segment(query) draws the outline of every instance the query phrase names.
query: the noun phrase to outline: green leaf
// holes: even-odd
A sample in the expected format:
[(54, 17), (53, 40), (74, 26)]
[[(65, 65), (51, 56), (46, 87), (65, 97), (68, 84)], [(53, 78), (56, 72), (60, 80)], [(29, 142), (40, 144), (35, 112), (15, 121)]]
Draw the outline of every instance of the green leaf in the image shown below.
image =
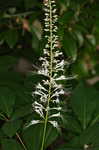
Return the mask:
[(71, 59), (76, 60), (77, 56), (77, 47), (75, 39), (72, 37), (70, 33), (65, 33), (64, 37), (63, 38), (63, 44), (64, 52), (67, 56), (73, 58)]
[(13, 92), (13, 91), (6, 87), (0, 87), (0, 110), (4, 113), (9, 117), (10, 117), (12, 113), (14, 108), (13, 108), (15, 101), (15, 96)]
[(12, 139), (3, 139), (1, 143), (2, 143), (2, 150), (23, 150), (19, 143), (16, 141)]
[(31, 103), (30, 105), (22, 106), (24, 107), (17, 108), (13, 114), (12, 119), (18, 119), (26, 116), (32, 113), (32, 108)]
[(48, 124), (46, 135), (45, 143), (46, 147), (47, 147), (53, 143), (56, 139), (58, 137), (58, 133), (57, 129), (55, 129), (52, 125)]
[[(23, 134), (23, 138), (29, 150), (40, 150), (42, 140), (43, 134), (43, 132), (44, 124), (39, 124), (31, 126), (30, 127), (24, 130)], [(56, 141), (56, 139), (58, 135), (57, 131), (52, 125), (48, 124), (46, 135), (45, 146), (46, 147), (51, 144), (55, 139)]]
[[(24, 86), (23, 87), (24, 78), (21, 78), (23, 77), (19, 74), (15, 72), (5, 71), (6, 72), (1, 72), (0, 75), (0, 86), (10, 87), (9, 88), (16, 91), (17, 92), (21, 91), (20, 90), (19, 88), (23, 88)], [(16, 89), (17, 87), (17, 91)]]
[(96, 39), (94, 35), (86, 35), (88, 41), (91, 45), (92, 46), (96, 46)]
[(77, 136), (73, 138), (72, 139), (68, 144), (67, 142), (67, 147), (71, 146), (69, 147), (75, 147), (73, 148), (78, 147), (82, 147), (83, 148), (85, 144), (90, 145), (93, 147), (91, 148), (99, 147), (99, 125), (97, 124), (96, 124), (93, 126), (88, 128), (83, 132), (82, 132), (80, 136)]
[(63, 14), (64, 15), (59, 18), (59, 22), (62, 24), (66, 24), (65, 25), (70, 22), (74, 15), (74, 12), (72, 11), (67, 11)]
[(75, 133), (81, 133), (81, 127), (78, 121), (74, 116), (68, 115), (65, 114), (63, 117), (64, 123), (64, 127), (70, 131), (74, 132)]
[(17, 58), (12, 56), (0, 56), (0, 72), (8, 71), (10, 69), (17, 63)]
[(35, 51), (38, 56), (40, 52), (41, 53), (39, 48), (40, 42), (40, 41), (39, 37), (37, 33), (38, 33), (38, 31), (35, 27), (34, 28), (32, 24), (30, 27), (30, 30), (32, 34), (32, 47)]
[(89, 87), (83, 83), (80, 83), (74, 91), (71, 100), (72, 98), (72, 107), (75, 114), (77, 115), (78, 119), (81, 123), (83, 129), (86, 129), (90, 121), (92, 121), (92, 116), (96, 108), (96, 104), (97, 106), (96, 102), (97, 102), (99, 98), (98, 93), (94, 88), (90, 87)]
[(5, 32), (5, 40), (11, 49), (12, 48), (16, 45), (16, 44), (18, 40), (18, 34), (17, 30), (11, 29)]
[(89, 74), (87, 66), (85, 62), (82, 58), (79, 58), (77, 62), (73, 65), (73, 72), (78, 75), (79, 78), (83, 78), (88, 76), (89, 75), (88, 72)]
[(2, 138), (6, 136), (5, 135), (0, 127), (0, 142)]
[(91, 150), (99, 150), (99, 147), (96, 147)]
[[(33, 100), (32, 102), (33, 99), (31, 94), (28, 90), (28, 89), (24, 87), (22, 88), (20, 87), (22, 86), (18, 87), (21, 88), (21, 89), (20, 89), (15, 92), (16, 96), (15, 106), (18, 108), (20, 108), (26, 105), (27, 105), (31, 104), (31, 108), (32, 108), (32, 104)], [(30, 109), (29, 114), (31, 111)], [(19, 92), (19, 90), (20, 90), (20, 91)]]
[(90, 127), (83, 132), (80, 136), (80, 143), (84, 144), (82, 145), (87, 144), (92, 144), (92, 148), (93, 147), (99, 146), (99, 125), (97, 122), (96, 124)]
[(32, 8), (40, 5), (40, 4), (41, 3), (36, 0), (24, 0), (26, 9)]
[(5, 134), (9, 137), (11, 137), (15, 135), (18, 130), (21, 126), (22, 122), (21, 120), (17, 120), (13, 121), (9, 121), (3, 125), (2, 129)]
[(75, 30), (77, 31), (74, 31), (74, 33), (78, 42), (80, 48), (83, 44), (84, 42), (84, 39), (82, 34), (79, 30)]

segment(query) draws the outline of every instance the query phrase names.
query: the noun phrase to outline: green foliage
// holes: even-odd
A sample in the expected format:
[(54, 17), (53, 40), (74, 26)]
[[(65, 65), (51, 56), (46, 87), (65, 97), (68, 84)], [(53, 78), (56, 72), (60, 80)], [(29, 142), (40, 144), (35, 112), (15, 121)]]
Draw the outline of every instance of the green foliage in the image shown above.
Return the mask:
[(12, 139), (4, 139), (2, 142), (2, 146), (4, 150), (8, 150), (13, 148), (15, 150), (22, 150), (21, 146), (18, 144), (18, 142)]
[[(36, 74), (41, 65), (38, 60), (39, 56), (41, 56), (42, 52), (45, 42), (43, 39), (43, 35), (42, 31), (43, 25), (43, 18), (42, 1), (36, 0), (12, 0), (8, 1), (4, 0), (0, 2), (0, 150), (40, 150), (41, 142), (42, 138), (43, 122), (37, 125), (33, 125), (28, 128), (25, 126), (34, 118), (40, 118), (33, 111), (32, 107), (32, 103), (36, 98), (32, 98), (32, 92), (37, 84), (40, 81), (46, 77)], [(60, 39), (60, 46), (65, 58), (71, 63), (70, 67), (65, 67), (65, 72), (70, 75), (73, 74), (77, 74), (77, 79), (67, 81), (63, 83), (66, 88), (66, 92), (61, 103), (62, 107), (63, 107), (62, 116), (63, 119), (60, 122), (61, 134), (57, 133), (59, 132), (49, 124), (47, 128), (47, 131), (45, 143), (45, 149), (52, 150), (83, 150), (86, 145), (92, 150), (99, 150), (99, 93), (98, 95), (99, 87), (99, 53), (99, 14), (99, 4), (98, 0), (57, 0), (57, 5), (59, 17), (59, 23), (58, 21), (59, 28), (58, 32)], [(26, 62), (27, 60), (29, 66), (23, 72), (24, 64), (21, 65), (21, 69), (19, 68), (20, 60), (24, 58)], [(70, 93), (68, 95), (68, 89)]]
[[(67, 56), (72, 58), (74, 62), (76, 60), (77, 56), (77, 50), (76, 41), (75, 41), (70, 33), (65, 33), (65, 35), (63, 37), (63, 43), (65, 52), (67, 55)], [(72, 43), (72, 44), (71, 45), (71, 43)]]
[(19, 131), (20, 126), (21, 128), (22, 121), (20, 120), (17, 120), (13, 121), (9, 121), (6, 123), (4, 125), (2, 129), (5, 135), (9, 136), (7, 137), (13, 137), (16, 133), (18, 129)]
[(82, 84), (80, 84), (74, 91), (74, 93), (72, 97), (72, 103), (71, 105), (75, 114), (78, 118), (78, 120), (79, 120), (81, 124), (83, 129), (87, 129), (86, 128), (91, 120), (94, 112), (96, 110), (96, 106), (99, 105), (98, 103), (99, 95), (98, 97), (98, 92), (93, 88), (88, 87)]
[(10, 117), (13, 111), (13, 106), (15, 102), (15, 96), (12, 91), (5, 87), (1, 87), (3, 88), (0, 88), (0, 104), (1, 102), (0, 108), (1, 112), (5, 113), (8, 117)]
[(90, 87), (87, 85), (81, 82), (74, 91), (72, 96), (71, 98), (72, 116), (71, 118), (71, 114), (65, 115), (64, 116), (64, 127), (70, 132), (71, 130), (72, 134), (72, 140), (71, 140), (61, 148), (60, 146), (59, 150), (64, 149), (79, 149), (77, 150), (83, 149), (86, 144), (87, 146), (93, 150), (96, 148), (96, 150), (99, 146), (99, 126), (99, 119), (95, 112), (98, 114), (99, 109), (99, 100), (98, 102), (99, 97), (98, 93), (94, 88)]
[[(37, 124), (39, 125), (34, 125), (30, 127), (29, 128), (24, 130), (23, 135), (25, 143), (26, 143), (29, 150), (35, 149), (38, 150), (40, 149), (42, 140), (43, 130), (44, 125), (42, 124)], [(45, 144), (46, 142), (46, 147), (48, 146), (57, 138), (58, 134), (56, 129), (54, 128), (53, 127), (53, 126), (49, 124), (48, 127), (46, 137)], [(38, 140), (38, 145), (37, 143)], [(32, 133), (34, 134), (31, 134)]]
[(9, 30), (4, 33), (4, 38), (10, 48), (13, 48), (16, 44), (18, 40), (18, 35), (17, 30)]

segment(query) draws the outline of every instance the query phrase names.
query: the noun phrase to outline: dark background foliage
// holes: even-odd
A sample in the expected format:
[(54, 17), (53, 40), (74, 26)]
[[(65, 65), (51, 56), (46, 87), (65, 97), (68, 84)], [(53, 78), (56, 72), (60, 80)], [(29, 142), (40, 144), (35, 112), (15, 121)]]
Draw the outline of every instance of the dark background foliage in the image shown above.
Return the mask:
[[(38, 0), (4, 0), (0, 2), (0, 150), (39, 150), (41, 145), (43, 127), (42, 123), (35, 126), (30, 126), (29, 128), (25, 128), (30, 121), (38, 116), (33, 112), (32, 107), (32, 103), (33, 99), (31, 94), (34, 89), (35, 85), (45, 77), (36, 74), (36, 72), (40, 66), (38, 59), (42, 54), (42, 50), (44, 46), (43, 34), (42, 32), (44, 21), (43, 23), (44, 13), (42, 10), (42, 1)], [(70, 61), (70, 66), (65, 68), (66, 76), (71, 75), (77, 75), (77, 79), (67, 82), (63, 83), (66, 90), (62, 103), (63, 107), (63, 121), (60, 122), (61, 134), (49, 124), (48, 127), (46, 137), (46, 150), (53, 150), (99, 150), (99, 96), (98, 92), (99, 88), (99, 0), (56, 0), (59, 17), (59, 21), (58, 24), (59, 28), (58, 32), (60, 39), (60, 47), (64, 54), (65, 60)]]

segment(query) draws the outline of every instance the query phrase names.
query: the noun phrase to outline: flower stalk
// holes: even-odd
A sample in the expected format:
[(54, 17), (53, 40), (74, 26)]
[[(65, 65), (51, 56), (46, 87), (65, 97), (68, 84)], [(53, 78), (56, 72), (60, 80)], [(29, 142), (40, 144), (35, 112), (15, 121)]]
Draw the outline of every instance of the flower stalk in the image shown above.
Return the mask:
[[(49, 44), (50, 48), (50, 74), (49, 79), (50, 77), (49, 85), (48, 98), (48, 102), (47, 106), (49, 109), (49, 105), (51, 98), (51, 85), (52, 73), (52, 69), (53, 65), (52, 67), (53, 63), (53, 57), (52, 44), (52, 39), (53, 33), (52, 28), (53, 30), (52, 25), (52, 11), (51, 0), (49, 0), (49, 4), (50, 10), (49, 8), (50, 14), (50, 19), (49, 17), (50, 21), (50, 46)], [(47, 127), (48, 118), (48, 114), (49, 112), (47, 108), (46, 114), (44, 126), (43, 138), (42, 142), (41, 149), (42, 150), (44, 149), (45, 139)]]
[(47, 78), (43, 80), (36, 86), (36, 90), (33, 93), (33, 97), (34, 95), (38, 97), (36, 101), (33, 102), (32, 107), (33, 105), (33, 110), (39, 115), (40, 119), (41, 120), (35, 120), (31, 121), (30, 125), (31, 125), (44, 122), (44, 125), (43, 136), (40, 150), (44, 150), (45, 146), (45, 144), (47, 128), (48, 123), (50, 123), (54, 127), (58, 129), (59, 128), (58, 123), (56, 120), (57, 117), (61, 117), (61, 112), (60, 114), (61, 109), (60, 104), (60, 95), (64, 94), (64, 91), (61, 84), (57, 83), (57, 81), (64, 80), (67, 78), (63, 75), (64, 71), (64, 64), (63, 55), (60, 51), (58, 47), (59, 47), (59, 42), (57, 32), (58, 29), (57, 24), (58, 16), (56, 12), (57, 11), (56, 6), (55, 0), (44, 0), (44, 6), (45, 16), (44, 20), (45, 22), (45, 26), (44, 30), (45, 32), (45, 36), (46, 42), (45, 47), (43, 51), (44, 52), (44, 56), (40, 58), (40, 60), (42, 63), (41, 69), (38, 72), (38, 74), (41, 74), (47, 77)]

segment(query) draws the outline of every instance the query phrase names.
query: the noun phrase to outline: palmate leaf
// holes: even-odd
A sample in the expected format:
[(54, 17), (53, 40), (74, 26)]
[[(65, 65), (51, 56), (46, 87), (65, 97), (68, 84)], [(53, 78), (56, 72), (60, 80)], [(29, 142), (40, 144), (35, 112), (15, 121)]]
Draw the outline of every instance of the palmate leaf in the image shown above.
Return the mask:
[(91, 144), (93, 148), (95, 147), (99, 147), (99, 125), (97, 122), (96, 124), (91, 127), (90, 127), (83, 132), (80, 136), (79, 138), (80, 142), (82, 145), (87, 144)]
[(14, 121), (10, 121), (4, 124), (2, 128), (2, 129), (4, 133), (5, 134), (9, 137), (11, 137), (15, 135), (17, 131), (21, 126), (22, 122), (22, 120), (16, 120)]
[(10, 117), (13, 111), (13, 107), (15, 103), (15, 96), (11, 89), (10, 89), (7, 87), (0, 87), (0, 111), (4, 113), (9, 117)]
[(12, 116), (12, 118), (13, 120), (18, 119), (25, 117), (30, 114), (32, 113), (32, 108), (31, 104), (26, 104), (28, 105), (22, 106), (20, 107), (15, 110)]
[[(31, 106), (28, 106), (28, 108), (27, 108), (27, 104), (30, 105), (32, 102), (32, 97), (30, 92), (32, 91), (32, 88), (28, 88), (27, 84), (25, 82), (25, 86), (24, 83), (24, 78), (22, 78), (22, 76), (14, 72), (4, 72), (0, 74), (0, 88), (1, 90), (0, 95), (3, 95), (0, 98), (0, 102), (2, 103), (2, 102), (3, 101), (3, 103), (4, 103), (4, 101), (5, 100), (2, 100), (2, 99), (3, 96), (5, 99), (6, 102), (7, 100), (7, 105), (11, 100), (11, 104), (13, 102), (13, 98), (11, 95), (11, 99), (9, 102), (8, 99), (10, 95), (9, 93), (7, 96), (7, 91), (9, 91), (15, 98), (13, 106), (15, 106), (14, 109), (14, 114), (12, 114), (14, 119), (19, 116), (20, 117), (25, 116), (20, 114), (24, 113), (23, 114), (25, 113), (26, 115), (26, 111), (30, 113), (31, 109)], [(2, 108), (2, 110), (0, 109), (3, 112), (4, 112), (3, 106), (4, 104), (2, 104), (1, 105), (0, 108), (3, 107)], [(25, 107), (23, 111), (23, 106), (26, 106), (26, 109), (26, 110), (25, 109)], [(16, 117), (13, 116), (15, 115)]]
[(69, 23), (73, 18), (74, 16), (74, 12), (72, 11), (67, 11), (69, 12), (66, 11), (63, 15), (63, 17), (62, 15), (60, 19), (59, 17), (59, 20), (60, 24), (64, 25), (65, 23), (65, 25)]
[(97, 101), (99, 101), (99, 96), (97, 95), (99, 95), (97, 91), (94, 88), (90, 87), (86, 86), (88, 85), (84, 85), (84, 83), (80, 83), (76, 89), (74, 91), (71, 100), (72, 98), (72, 108), (78, 119), (81, 123), (83, 129), (86, 129), (88, 125), (89, 122), (92, 121), (92, 116), (94, 112), (96, 109)]
[(24, 83), (24, 78), (22, 78), (22, 76), (18, 73), (11, 71), (2, 71), (4, 72), (0, 72), (0, 86), (5, 86), (13, 89), (13, 88), (17, 89), (16, 88), (18, 89), (21, 85), (22, 87), (23, 81)]
[(90, 145), (91, 145), (92, 148), (99, 147), (99, 125), (97, 124), (93, 125), (95, 126), (90, 127), (83, 132), (82, 131), (81, 135), (75, 137), (66, 145), (68, 146), (75, 147), (79, 146), (77, 147), (82, 147), (83, 148), (85, 144)]
[(11, 29), (7, 31), (6, 31), (4, 35), (5, 37), (4, 36), (5, 40), (10, 48), (13, 48), (16, 44), (18, 40), (18, 34), (17, 30), (12, 29), (14, 30)]
[(82, 135), (76, 136), (75, 137), (71, 139), (69, 143), (63, 145), (63, 146), (56, 150), (83, 150), (85, 144), (86, 145), (91, 145), (91, 150), (98, 150), (99, 148), (99, 125), (97, 124), (93, 125), (95, 126), (90, 127), (83, 132), (80, 134)]
[(79, 133), (78, 134), (82, 132), (81, 126), (80, 125), (78, 121), (75, 117), (68, 114), (64, 114), (63, 116), (64, 126), (66, 129), (75, 133)]
[(77, 48), (76, 41), (73, 37), (69, 32), (66, 32), (64, 35), (63, 40), (63, 44), (64, 52), (66, 55), (74, 60), (76, 60), (77, 56)]
[(15, 140), (11, 139), (2, 139), (1, 143), (2, 145), (2, 150), (12, 150), (10, 149), (17, 150), (23, 150), (23, 149), (19, 143)]
[(0, 72), (5, 72), (12, 68), (17, 62), (19, 60), (15, 57), (11, 56), (0, 56)]
[(85, 62), (81, 57), (79, 62), (79, 59), (77, 62), (73, 67), (73, 72), (76, 74), (78, 74), (79, 78), (83, 78), (87, 76), (88, 76), (89, 73)]

